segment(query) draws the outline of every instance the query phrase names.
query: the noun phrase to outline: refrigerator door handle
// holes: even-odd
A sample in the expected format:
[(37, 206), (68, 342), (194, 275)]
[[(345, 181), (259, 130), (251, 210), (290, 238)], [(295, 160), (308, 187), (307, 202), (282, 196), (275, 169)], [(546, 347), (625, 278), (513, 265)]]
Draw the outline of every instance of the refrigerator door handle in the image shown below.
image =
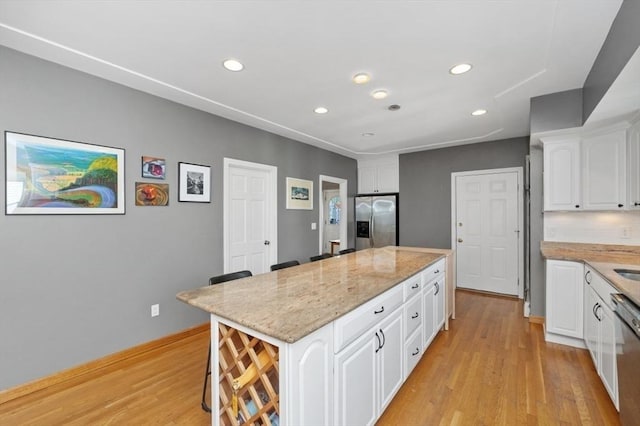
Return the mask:
[(370, 247), (375, 247), (374, 235), (375, 233), (375, 216), (373, 213), (373, 201), (372, 199), (371, 207), (371, 211), (370, 222), (371, 226), (370, 235)]

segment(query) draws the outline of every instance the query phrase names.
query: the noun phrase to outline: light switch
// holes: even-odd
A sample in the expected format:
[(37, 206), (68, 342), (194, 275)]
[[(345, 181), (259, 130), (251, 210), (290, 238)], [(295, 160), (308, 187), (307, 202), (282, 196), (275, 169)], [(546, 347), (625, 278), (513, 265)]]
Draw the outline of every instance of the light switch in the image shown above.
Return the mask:
[(311, 229), (314, 230), (318, 229), (317, 228), (317, 225), (314, 221), (311, 225)]

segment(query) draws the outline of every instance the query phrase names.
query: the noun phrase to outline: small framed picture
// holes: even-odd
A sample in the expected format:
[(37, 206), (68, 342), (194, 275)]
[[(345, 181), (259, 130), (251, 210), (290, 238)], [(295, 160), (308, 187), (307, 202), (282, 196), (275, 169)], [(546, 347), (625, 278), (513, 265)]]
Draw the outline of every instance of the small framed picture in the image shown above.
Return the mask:
[(169, 184), (158, 183), (136, 182), (135, 185), (135, 206), (167, 206), (169, 203)]
[(299, 179), (287, 177), (286, 180), (286, 209), (296, 209), (313, 210), (313, 181)]
[(196, 202), (209, 203), (211, 190), (211, 170), (210, 166), (179, 162), (178, 165), (179, 185), (178, 194), (178, 201), (183, 202)]
[(146, 156), (142, 156), (142, 178), (165, 179), (165, 171), (166, 163), (165, 159), (153, 157)]

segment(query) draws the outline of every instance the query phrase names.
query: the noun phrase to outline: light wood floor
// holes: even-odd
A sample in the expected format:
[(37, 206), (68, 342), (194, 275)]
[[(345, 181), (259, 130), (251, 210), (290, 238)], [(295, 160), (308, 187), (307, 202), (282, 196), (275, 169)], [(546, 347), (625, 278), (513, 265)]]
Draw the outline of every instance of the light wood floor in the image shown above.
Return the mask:
[[(522, 303), (514, 299), (457, 291), (457, 319), (451, 322), (451, 330), (440, 333), (380, 420), (380, 425), (619, 425), (618, 416), (595, 371), (589, 355), (586, 351), (545, 343), (541, 325), (530, 324), (522, 316)], [(43, 391), (0, 405), (0, 425), (138, 425), (147, 424), (186, 425), (210, 425), (210, 415), (200, 409), (200, 395), (209, 335), (202, 333), (89, 378)]]

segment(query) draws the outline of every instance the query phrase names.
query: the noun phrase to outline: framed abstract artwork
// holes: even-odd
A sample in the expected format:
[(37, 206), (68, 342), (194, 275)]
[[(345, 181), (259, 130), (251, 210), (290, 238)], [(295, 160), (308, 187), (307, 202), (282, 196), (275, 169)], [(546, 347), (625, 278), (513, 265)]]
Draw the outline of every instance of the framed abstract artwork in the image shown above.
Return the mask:
[(178, 201), (183, 202), (194, 202), (209, 203), (211, 192), (211, 170), (210, 166), (179, 162), (178, 167), (179, 184), (178, 187)]
[(6, 193), (5, 214), (10, 215), (49, 214), (125, 214), (125, 198), (124, 149), (6, 131), (5, 136), (5, 171)]

